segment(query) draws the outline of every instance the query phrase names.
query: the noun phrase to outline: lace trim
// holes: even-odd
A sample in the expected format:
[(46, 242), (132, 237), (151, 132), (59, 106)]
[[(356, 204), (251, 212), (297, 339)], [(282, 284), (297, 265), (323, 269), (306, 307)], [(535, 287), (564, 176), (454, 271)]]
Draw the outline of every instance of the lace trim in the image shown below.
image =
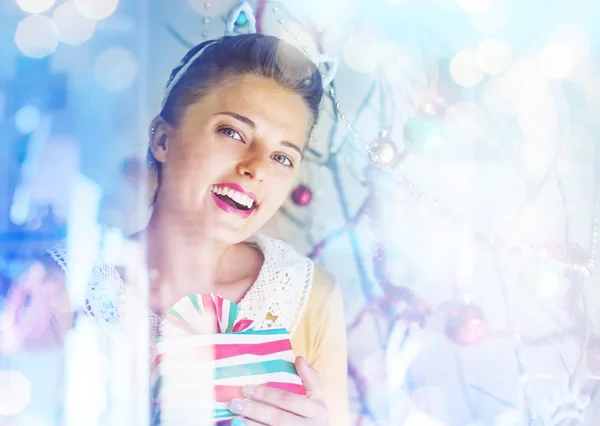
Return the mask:
[[(246, 241), (255, 245), (263, 252), (264, 262), (256, 281), (250, 288), (238, 305), (240, 309), (239, 316), (254, 320), (256, 329), (286, 328), (291, 336), (295, 332), (307, 304), (313, 281), (314, 265), (311, 260), (297, 253), (289, 246), (281, 241), (257, 234)], [(125, 295), (127, 288), (121, 277), (114, 267), (104, 262), (97, 262), (93, 268), (87, 291), (85, 309), (101, 327), (119, 320), (126, 311)], [(66, 241), (63, 241), (47, 251), (68, 276), (69, 264)], [(155, 337), (160, 329), (161, 317), (148, 309), (148, 315), (151, 337)]]
[[(96, 262), (92, 267), (88, 284), (86, 291), (86, 298), (84, 308), (86, 312), (96, 319), (99, 326), (105, 327), (109, 324), (119, 320), (122, 315), (121, 309), (124, 305), (124, 300), (127, 289), (121, 277), (114, 267), (103, 262)], [(70, 273), (67, 244), (65, 239), (47, 251), (52, 258), (54, 259), (68, 277)]]

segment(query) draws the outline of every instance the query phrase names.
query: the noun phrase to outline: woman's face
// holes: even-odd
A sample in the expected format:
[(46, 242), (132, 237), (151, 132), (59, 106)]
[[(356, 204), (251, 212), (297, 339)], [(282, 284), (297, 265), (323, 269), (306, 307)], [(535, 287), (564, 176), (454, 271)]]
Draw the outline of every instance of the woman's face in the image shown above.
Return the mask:
[(301, 96), (270, 79), (249, 74), (235, 79), (223, 87), (215, 88), (187, 108), (176, 129), (158, 119), (155, 123), (156, 130), (151, 144), (156, 159), (162, 163), (163, 174), (157, 209), (169, 212), (172, 217), (223, 242), (234, 243), (242, 241), (258, 230), (276, 213), (290, 190), (302, 161), (302, 155), (312, 117)]

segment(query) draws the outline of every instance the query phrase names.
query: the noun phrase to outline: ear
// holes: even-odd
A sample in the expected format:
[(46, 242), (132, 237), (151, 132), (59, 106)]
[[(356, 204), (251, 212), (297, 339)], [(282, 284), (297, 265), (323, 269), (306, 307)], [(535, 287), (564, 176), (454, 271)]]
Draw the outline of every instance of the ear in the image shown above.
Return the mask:
[(159, 115), (153, 119), (149, 129), (150, 148), (153, 155), (156, 160), (161, 163), (165, 163), (166, 161), (170, 137), (173, 132), (173, 127), (169, 124)]

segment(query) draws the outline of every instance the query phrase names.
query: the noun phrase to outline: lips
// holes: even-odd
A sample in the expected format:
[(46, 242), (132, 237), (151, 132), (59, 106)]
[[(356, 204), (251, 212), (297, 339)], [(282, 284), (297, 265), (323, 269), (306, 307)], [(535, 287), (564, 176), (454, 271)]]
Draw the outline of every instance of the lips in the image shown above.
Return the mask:
[(248, 217), (257, 207), (256, 197), (249, 191), (247, 191), (239, 185), (232, 183), (218, 183), (210, 186), (209, 189), (212, 193), (213, 198), (220, 209), (231, 213), (235, 213), (243, 217)]

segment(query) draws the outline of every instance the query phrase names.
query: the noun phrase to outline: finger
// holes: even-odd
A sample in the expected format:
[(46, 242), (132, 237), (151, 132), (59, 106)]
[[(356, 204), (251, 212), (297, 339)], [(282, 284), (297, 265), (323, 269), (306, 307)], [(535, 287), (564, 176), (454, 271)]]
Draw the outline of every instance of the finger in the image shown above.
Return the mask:
[(41, 287), (46, 275), (46, 269), (42, 264), (38, 262), (34, 262), (22, 276), (18, 280), (16, 284), (19, 287), (30, 289), (37, 289)]
[(324, 399), (323, 391), (318, 376), (318, 374), (303, 357), (297, 357), (295, 361), (296, 370), (301, 379), (306, 392), (306, 396), (311, 399), (315, 399), (321, 401)]
[(270, 405), (305, 418), (312, 418), (318, 415), (322, 408), (317, 402), (313, 401), (302, 395), (280, 389), (264, 386), (245, 386), (242, 392), (247, 399)]
[(230, 426), (267, 426), (262, 423), (257, 422), (246, 418), (240, 417), (233, 419), (230, 424)]
[(244, 417), (244, 421), (247, 419), (267, 425), (272, 426), (300, 426), (299, 421), (303, 419), (295, 414), (280, 408), (259, 402), (250, 400), (245, 400), (233, 399), (229, 406), (229, 410)]

